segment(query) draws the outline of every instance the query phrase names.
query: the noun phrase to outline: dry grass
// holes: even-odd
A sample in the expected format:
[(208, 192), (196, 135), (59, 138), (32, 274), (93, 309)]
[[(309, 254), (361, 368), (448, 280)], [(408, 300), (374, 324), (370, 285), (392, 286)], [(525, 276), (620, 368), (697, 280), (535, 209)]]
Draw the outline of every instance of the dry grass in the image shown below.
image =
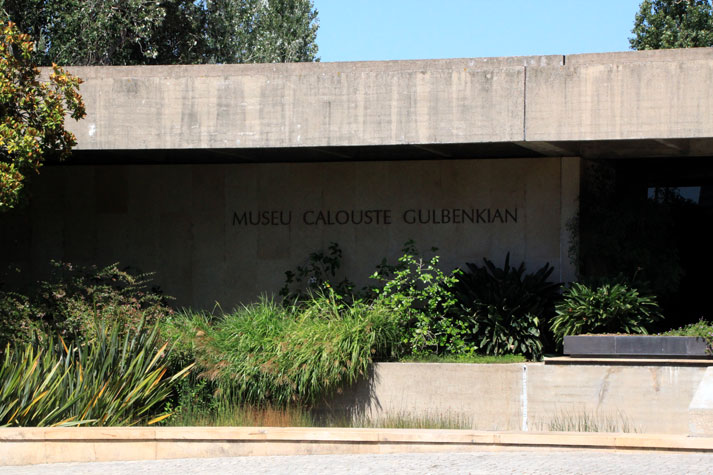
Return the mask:
[(546, 421), (542, 421), (535, 425), (536, 429), (544, 431), (571, 432), (598, 432), (621, 433), (634, 433), (639, 432), (639, 429), (631, 423), (625, 415), (619, 412), (615, 414), (606, 414), (598, 412), (590, 412), (586, 411), (576, 412), (575, 411), (569, 412), (564, 411), (556, 414)]
[(177, 426), (202, 426), (225, 427), (231, 426), (254, 427), (310, 427), (315, 425), (313, 419), (309, 413), (299, 408), (252, 407), (248, 406), (238, 406), (231, 408), (223, 408), (213, 411), (202, 411), (191, 413), (180, 413), (168, 421), (166, 425)]
[(462, 414), (427, 414), (423, 415), (406, 413), (375, 417), (365, 416), (350, 417), (346, 416), (335, 416), (317, 417), (308, 410), (297, 407), (282, 408), (266, 406), (236, 406), (231, 408), (226, 407), (190, 413), (186, 412), (176, 414), (176, 416), (166, 421), (166, 425), (177, 426), (208, 426), (223, 427), (227, 426), (272, 427), (340, 427), (363, 428), (398, 428), (421, 429), (474, 429), (474, 420)]

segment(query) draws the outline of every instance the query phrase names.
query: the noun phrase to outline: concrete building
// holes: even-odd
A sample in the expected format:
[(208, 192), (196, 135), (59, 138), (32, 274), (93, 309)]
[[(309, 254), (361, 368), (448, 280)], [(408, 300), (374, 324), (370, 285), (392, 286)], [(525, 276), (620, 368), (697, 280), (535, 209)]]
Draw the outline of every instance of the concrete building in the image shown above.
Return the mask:
[(2, 217), (0, 265), (26, 268), (25, 279), (42, 275), (51, 259), (98, 265), (116, 262), (156, 273), (155, 281), (181, 305), (211, 308), (218, 301), (225, 309), (281, 287), (285, 271), (303, 262), (309, 253), (337, 242), (345, 252), (342, 273), (362, 285), (382, 258), (396, 259), (404, 242), (412, 238), (423, 250), (435, 246), (445, 265), (452, 268), (487, 257), (499, 263), (509, 251), (513, 262), (524, 261), (532, 271), (547, 262), (554, 264), (556, 280), (572, 280), (576, 272), (569, 257), (571, 219), (577, 215), (583, 160), (604, 159), (633, 164), (644, 186), (704, 186), (713, 176), (706, 159), (713, 156), (713, 48), (696, 49), (580, 55), (380, 62), (70, 68), (80, 77), (89, 115), (79, 123), (68, 123), (79, 142), (70, 163), (46, 166), (33, 184), (29, 209)]

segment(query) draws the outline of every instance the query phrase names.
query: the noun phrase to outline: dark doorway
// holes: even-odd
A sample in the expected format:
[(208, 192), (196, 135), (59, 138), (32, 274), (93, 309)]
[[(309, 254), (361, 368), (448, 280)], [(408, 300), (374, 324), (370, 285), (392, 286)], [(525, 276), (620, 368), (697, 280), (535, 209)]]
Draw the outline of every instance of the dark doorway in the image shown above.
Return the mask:
[(713, 319), (713, 305), (710, 298), (713, 264), (713, 158), (671, 158), (667, 159), (628, 159), (585, 161), (580, 206), (579, 237), (579, 261), (581, 279), (595, 284), (605, 281), (626, 281), (646, 293), (656, 295), (666, 318), (654, 330), (665, 330), (704, 318)]

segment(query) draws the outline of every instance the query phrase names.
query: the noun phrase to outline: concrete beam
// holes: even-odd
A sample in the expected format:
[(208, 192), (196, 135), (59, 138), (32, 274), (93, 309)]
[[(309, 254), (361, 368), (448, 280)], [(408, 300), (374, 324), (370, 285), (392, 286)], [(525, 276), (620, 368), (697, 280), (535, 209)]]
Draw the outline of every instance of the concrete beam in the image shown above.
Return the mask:
[(617, 62), (621, 55), (597, 55), (599, 62), (570, 60), (562, 67), (533, 67), (527, 69), (526, 141), (586, 141), (607, 140), (705, 138), (713, 136), (713, 96), (710, 92), (713, 78), (713, 49), (705, 49), (699, 53), (701, 59), (689, 59), (685, 53), (680, 60), (675, 60), (675, 54), (666, 54), (667, 61), (653, 61), (657, 56), (649, 53), (641, 56), (641, 62), (635, 62), (638, 53), (627, 53), (625, 62)]
[(546, 156), (572, 156), (577, 154), (573, 152), (573, 147), (567, 148), (560, 144), (556, 144), (548, 142), (520, 141), (515, 144), (539, 154)]
[[(354, 147), (463, 145), (486, 148), (496, 144), (508, 144), (532, 150), (534, 156), (570, 156), (593, 147), (602, 156), (621, 156), (616, 144), (632, 142), (645, 148), (658, 147), (666, 156), (713, 155), (713, 94), (709, 94), (713, 76), (713, 48), (554, 56), (373, 62), (119, 67), (73, 67), (71, 71), (86, 80), (81, 89), (87, 103), (88, 118), (68, 126), (78, 136), (78, 150), (252, 150)], [(673, 141), (693, 141), (698, 148), (680, 148)]]
[(334, 63), (257, 65), (72, 68), (72, 72), (87, 80), (80, 90), (87, 101), (88, 118), (69, 127), (77, 136), (79, 150), (253, 148), (276, 147), (308, 147), (489, 142), (508, 142), (523, 139), (524, 83), (525, 67), (519, 64), (547, 64), (547, 56), (539, 60), (457, 60), (368, 63)]

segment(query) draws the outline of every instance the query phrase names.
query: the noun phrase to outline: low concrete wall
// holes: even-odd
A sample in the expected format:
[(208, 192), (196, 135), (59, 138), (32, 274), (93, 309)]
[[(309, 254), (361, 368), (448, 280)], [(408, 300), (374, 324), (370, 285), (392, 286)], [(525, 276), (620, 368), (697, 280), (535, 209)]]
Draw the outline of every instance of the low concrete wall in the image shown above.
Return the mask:
[(638, 432), (651, 432), (687, 434), (689, 429), (687, 422), (689, 405), (706, 371), (706, 367), (649, 366), (559, 366), (534, 364), (528, 366), (528, 420), (531, 426), (548, 422), (558, 415), (598, 414), (606, 418), (623, 418)]
[(471, 424), (475, 430), (546, 430), (555, 419), (575, 421), (587, 416), (605, 425), (619, 423), (639, 432), (681, 434), (689, 434), (688, 415), (689, 405), (706, 371), (706, 367), (574, 365), (563, 366), (534, 363), (495, 365), (457, 364), (381, 363), (375, 365), (370, 379), (356, 385), (324, 405), (321, 410), (328, 413), (345, 413), (355, 417), (381, 418), (398, 416), (447, 417)]
[[(350, 389), (322, 409), (327, 412), (345, 412), (355, 417), (366, 415), (375, 418), (392, 415), (468, 417), (477, 429), (500, 429), (490, 431), (466, 430), (224, 427), (54, 428), (0, 428), (0, 465), (18, 465), (46, 463), (266, 455), (337, 454), (416, 452), (458, 452), (487, 450), (547, 448), (574, 448), (639, 450), (713, 451), (711, 399), (713, 368), (685, 366), (544, 365), (539, 363), (496, 365), (393, 363), (375, 364), (370, 378)], [(540, 432), (548, 421), (563, 414), (578, 417), (584, 414), (597, 418), (621, 414), (638, 433), (586, 433)], [(693, 436), (688, 436), (688, 421)]]
[(576, 448), (630, 450), (655, 450), (713, 452), (713, 438), (693, 438), (682, 436), (655, 434), (528, 433), (486, 432), (467, 430), (361, 429), (325, 428), (213, 427), (139, 427), (135, 428), (0, 428), (0, 465), (21, 465), (72, 462), (99, 462), (106, 461), (274, 455), (345, 454), (387, 453), (466, 452), (489, 450), (568, 449)]

